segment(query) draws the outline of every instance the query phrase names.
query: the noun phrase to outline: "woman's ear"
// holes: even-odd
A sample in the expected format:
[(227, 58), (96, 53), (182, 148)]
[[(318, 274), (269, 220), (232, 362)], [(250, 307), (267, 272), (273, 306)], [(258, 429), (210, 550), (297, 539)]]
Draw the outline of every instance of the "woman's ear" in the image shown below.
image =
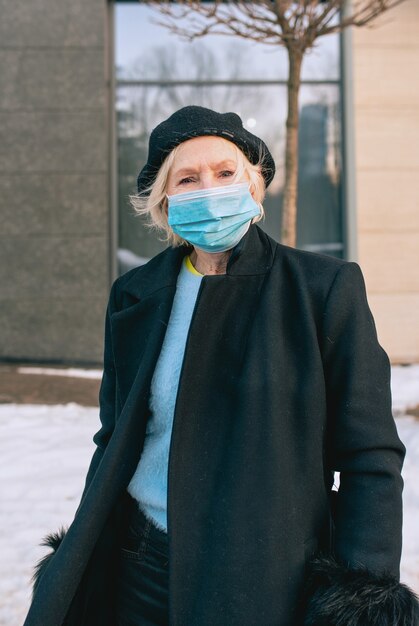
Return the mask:
[(249, 191), (253, 199), (256, 201), (256, 196), (255, 198), (256, 192), (255, 185), (252, 183), (250, 183), (249, 187)]

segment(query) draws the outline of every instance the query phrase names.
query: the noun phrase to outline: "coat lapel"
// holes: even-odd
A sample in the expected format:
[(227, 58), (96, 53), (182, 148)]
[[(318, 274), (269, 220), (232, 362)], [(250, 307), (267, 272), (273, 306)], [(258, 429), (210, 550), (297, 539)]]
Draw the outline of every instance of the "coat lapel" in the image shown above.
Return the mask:
[(112, 336), (114, 349), (114, 357), (122, 408), (125, 404), (129, 395), (134, 396), (142, 392), (151, 379), (164, 337), (168, 322), (175, 292), (177, 277), (183, 257), (188, 249), (168, 249), (144, 266), (135, 271), (122, 289), (121, 297), (123, 304), (128, 302), (129, 306), (111, 315)]
[[(273, 253), (270, 242), (261, 229), (252, 226), (245, 238), (232, 254), (225, 275), (204, 277), (199, 298), (191, 324), (180, 379), (173, 425), (169, 462), (168, 503), (168, 522), (170, 557), (169, 587), (170, 613), (174, 623), (189, 623), (187, 606), (191, 597), (196, 597), (201, 574), (211, 560), (211, 555), (201, 553), (198, 566), (195, 552), (196, 546), (209, 545), (203, 534), (209, 527), (207, 523), (212, 514), (211, 508), (218, 493), (215, 486), (221, 478), (220, 469), (226, 467), (221, 461), (220, 455), (233, 440), (234, 433), (243, 426), (236, 423), (237, 401), (242, 387), (243, 369), (249, 336), (256, 318), (264, 283), (273, 261)], [(219, 502), (220, 511), (224, 505)]]
[[(180, 247), (167, 249), (144, 266), (133, 272), (122, 288), (122, 302), (129, 305), (112, 314), (111, 319), (114, 355), (121, 405), (124, 406), (129, 394), (134, 395), (140, 393), (145, 381), (150, 382), (161, 347), (171, 312), (178, 274), (184, 256), (190, 252), (190, 248)], [(264, 232), (253, 225), (232, 252), (225, 275), (205, 277), (205, 303), (200, 308), (201, 318), (204, 314), (209, 330), (221, 315), (228, 328), (224, 325), (224, 334), (239, 340), (244, 331), (244, 327), (252, 309), (249, 302), (249, 298), (256, 302), (258, 289), (252, 287), (250, 283), (262, 284), (263, 276), (271, 267), (273, 258), (270, 242)], [(230, 314), (225, 308), (230, 300), (233, 283), (235, 287), (241, 285), (240, 306), (242, 313), (238, 314), (236, 298)]]

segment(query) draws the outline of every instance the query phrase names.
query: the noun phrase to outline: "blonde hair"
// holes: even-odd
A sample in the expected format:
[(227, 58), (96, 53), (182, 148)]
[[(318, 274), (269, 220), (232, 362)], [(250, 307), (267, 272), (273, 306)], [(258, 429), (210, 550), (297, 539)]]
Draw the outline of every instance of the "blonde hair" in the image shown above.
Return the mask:
[[(190, 245), (185, 240), (174, 233), (167, 221), (167, 203), (166, 190), (169, 173), (174, 162), (178, 151), (182, 144), (180, 144), (171, 151), (162, 164), (153, 183), (140, 194), (130, 195), (130, 202), (136, 214), (146, 218), (146, 225), (159, 233), (161, 240), (173, 246)], [(261, 164), (252, 164), (238, 147), (233, 144), (236, 151), (237, 167), (235, 174), (231, 177), (232, 183), (241, 179), (245, 174), (248, 178), (253, 197), (260, 207), (261, 214), (252, 219), (252, 223), (257, 222), (264, 218), (264, 210), (262, 204), (265, 194), (265, 182), (261, 172)]]

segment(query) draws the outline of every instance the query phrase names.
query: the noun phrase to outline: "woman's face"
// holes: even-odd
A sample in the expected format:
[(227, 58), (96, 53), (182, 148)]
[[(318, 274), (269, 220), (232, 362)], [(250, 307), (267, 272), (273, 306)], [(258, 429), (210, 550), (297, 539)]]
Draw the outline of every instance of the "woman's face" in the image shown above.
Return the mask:
[[(213, 136), (192, 138), (180, 144), (168, 177), (166, 194), (173, 195), (185, 192), (231, 184), (237, 167), (237, 161), (235, 145), (231, 142), (222, 138)], [(243, 182), (247, 180), (245, 173), (240, 179), (233, 182)]]

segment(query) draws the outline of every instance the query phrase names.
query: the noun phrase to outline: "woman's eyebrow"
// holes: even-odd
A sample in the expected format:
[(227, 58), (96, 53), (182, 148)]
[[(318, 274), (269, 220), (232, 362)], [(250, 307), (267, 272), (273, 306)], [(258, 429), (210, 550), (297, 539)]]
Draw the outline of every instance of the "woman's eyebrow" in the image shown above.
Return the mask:
[(174, 173), (175, 176), (181, 176), (193, 173), (196, 171), (195, 168), (191, 167), (186, 167), (178, 170), (175, 170)]
[[(236, 165), (236, 162), (232, 160), (228, 159), (229, 160), (224, 160), (220, 162), (214, 162), (209, 164), (211, 168), (215, 170), (220, 169), (226, 168), (226, 167), (235, 169)], [(174, 176), (180, 176), (196, 172), (197, 168), (190, 166), (188, 167), (184, 167), (174, 171)]]
[(235, 168), (236, 166), (236, 162), (230, 159), (228, 159), (220, 162), (214, 163), (209, 165), (214, 169), (221, 169), (227, 167), (231, 168)]

